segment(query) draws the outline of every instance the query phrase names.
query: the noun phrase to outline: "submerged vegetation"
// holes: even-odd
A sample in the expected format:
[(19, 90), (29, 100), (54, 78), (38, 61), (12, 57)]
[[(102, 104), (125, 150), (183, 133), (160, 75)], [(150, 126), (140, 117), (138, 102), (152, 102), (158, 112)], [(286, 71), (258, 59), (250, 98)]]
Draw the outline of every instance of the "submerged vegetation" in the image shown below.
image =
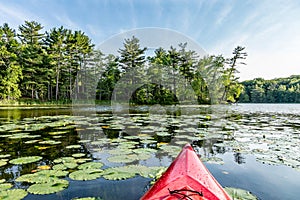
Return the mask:
[[(239, 61), (245, 59), (247, 55), (244, 51), (244, 47), (238, 47), (234, 49), (232, 58), (227, 59), (220, 55), (216, 56), (212, 55), (200, 58), (197, 52), (188, 49), (188, 43), (180, 43), (178, 47), (172, 46), (168, 50), (159, 47), (152, 52), (153, 56), (145, 56), (149, 54), (147, 47), (140, 47), (139, 39), (135, 37), (125, 39), (123, 48), (119, 49), (119, 55), (104, 55), (101, 51), (96, 49), (90, 38), (81, 31), (74, 31), (61, 27), (56, 27), (44, 32), (41, 24), (34, 21), (26, 21), (15, 31), (6, 23), (0, 27), (0, 46), (1, 50), (0, 59), (0, 100), (9, 104), (17, 100), (24, 104), (47, 102), (53, 102), (70, 103), (70, 100), (80, 98), (80, 93), (96, 95), (97, 100), (106, 101), (114, 100), (113, 91), (117, 84), (124, 94), (129, 95), (128, 91), (134, 88), (134, 92), (131, 97), (131, 102), (137, 104), (170, 104), (177, 103), (184, 96), (187, 101), (194, 99), (200, 103), (235, 102), (242, 90), (242, 85), (238, 83), (237, 68), (245, 63)], [(142, 84), (137, 88), (133, 87), (142, 80)], [(98, 82), (97, 89), (92, 86)], [(187, 88), (192, 88), (192, 92), (188, 92)], [(131, 74), (133, 69), (136, 73)]]

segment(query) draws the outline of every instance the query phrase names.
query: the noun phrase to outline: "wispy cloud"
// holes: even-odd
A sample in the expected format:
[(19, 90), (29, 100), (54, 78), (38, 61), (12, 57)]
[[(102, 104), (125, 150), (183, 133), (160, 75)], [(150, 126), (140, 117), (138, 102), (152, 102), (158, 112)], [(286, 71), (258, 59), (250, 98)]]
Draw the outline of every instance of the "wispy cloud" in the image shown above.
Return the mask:
[(66, 26), (68, 28), (75, 30), (82, 30), (82, 27), (79, 27), (81, 26), (72, 20), (70, 18), (66, 13), (62, 13), (64, 14), (56, 15), (55, 14), (55, 19), (62, 25)]
[(47, 22), (34, 14), (35, 13), (31, 12), (25, 8), (17, 4), (11, 4), (0, 2), (0, 22), (1, 24), (6, 22), (13, 27), (16, 28), (26, 20), (30, 21), (34, 20), (39, 22), (43, 24), (43, 25), (47, 24)]
[(219, 14), (215, 23), (216, 26), (218, 26), (222, 24), (225, 19), (226, 21), (226, 19), (231, 12), (233, 8), (233, 4), (228, 3), (228, 5), (227, 3), (220, 12), (220, 14)]

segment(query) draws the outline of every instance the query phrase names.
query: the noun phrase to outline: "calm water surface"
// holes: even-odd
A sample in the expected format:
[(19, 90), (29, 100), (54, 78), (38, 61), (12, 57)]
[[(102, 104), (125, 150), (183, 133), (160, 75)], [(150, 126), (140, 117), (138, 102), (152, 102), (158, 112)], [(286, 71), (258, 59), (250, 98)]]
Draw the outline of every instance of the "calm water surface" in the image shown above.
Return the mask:
[[(29, 173), (40, 165), (52, 165), (54, 160), (63, 156), (70, 156), (76, 153), (84, 153), (86, 158), (103, 162), (106, 167), (121, 166), (125, 164), (109, 162), (109, 151), (118, 147), (109, 142), (101, 143), (103, 137), (112, 140), (117, 138), (137, 142), (136, 148), (149, 148), (158, 150), (151, 157), (145, 160), (136, 160), (127, 164), (140, 164), (148, 166), (168, 166), (185, 143), (191, 143), (206, 165), (223, 187), (235, 187), (249, 190), (260, 199), (299, 199), (300, 193), (300, 104), (241, 104), (228, 106), (183, 106), (179, 107), (143, 106), (113, 110), (108, 106), (99, 106), (81, 109), (62, 108), (58, 109), (48, 108), (38, 109), (0, 108), (0, 156), (10, 155), (7, 159), (17, 158), (22, 156), (37, 155), (42, 156), (43, 160), (35, 163), (23, 165), (16, 165), (8, 164), (0, 167), (0, 179), (4, 179), (13, 184), (15, 188), (28, 188), (29, 184), (19, 183), (14, 180), (21, 175)], [(24, 199), (71, 199), (77, 197), (100, 197), (104, 199), (139, 199), (147, 189), (151, 179), (138, 176), (130, 179), (118, 181), (112, 181), (101, 178), (89, 181), (74, 181), (68, 177), (64, 178), (70, 182), (68, 188), (59, 193), (48, 195), (34, 195), (30, 194)], [(8, 135), (19, 133), (27, 133), (37, 138), (14, 138)], [(60, 141), (57, 145), (41, 145), (44, 140), (51, 140)], [(62, 130), (67, 132), (61, 137), (54, 137), (50, 133), (57, 132)], [(74, 116), (70, 127), (64, 129), (65, 125), (70, 122), (68, 116)], [(67, 149), (68, 145), (80, 145), (80, 149)], [(143, 140), (135, 138), (135, 136), (148, 138)], [(170, 146), (174, 150), (168, 151), (166, 146)]]

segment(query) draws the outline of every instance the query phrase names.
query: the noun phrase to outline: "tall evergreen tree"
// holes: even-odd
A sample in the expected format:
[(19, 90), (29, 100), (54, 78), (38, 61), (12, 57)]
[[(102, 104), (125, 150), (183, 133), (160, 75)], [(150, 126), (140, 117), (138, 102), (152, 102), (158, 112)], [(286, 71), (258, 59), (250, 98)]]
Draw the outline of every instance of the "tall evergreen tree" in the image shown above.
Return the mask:
[[(147, 48), (141, 48), (139, 43), (139, 39), (133, 36), (133, 37), (129, 39), (125, 39), (125, 42), (123, 43), (124, 47), (123, 49), (119, 49), (120, 56), (119, 59), (119, 65), (122, 73), (126, 74), (122, 80), (122, 84), (124, 84), (123, 86), (119, 85), (124, 88), (122, 88), (123, 96), (124, 100), (129, 100), (127, 99), (131, 97), (129, 92), (135, 88), (132, 88), (137, 86), (135, 84), (141, 83), (140, 82), (142, 78), (142, 75), (144, 75), (144, 69), (142, 68), (137, 69), (138, 67), (142, 67), (145, 63), (146, 62), (145, 55), (144, 55)], [(132, 98), (134, 99), (136, 98), (135, 94)], [(134, 70), (134, 72), (132, 71), (130, 70)]]
[(18, 59), (19, 48), (20, 46), (16, 39), (16, 35), (14, 30), (9, 27), (6, 22), (0, 29), (0, 99), (6, 99), (8, 100), (13, 99), (17, 99), (21, 96), (21, 92), (19, 88), (19, 82), (22, 77), (22, 71)]
[(47, 49), (49, 56), (50, 60), (50, 64), (52, 67), (54, 72), (55, 80), (55, 100), (57, 101), (59, 98), (59, 90), (61, 74), (61, 73), (64, 67), (65, 69), (67, 64), (66, 57), (66, 42), (68, 30), (62, 26), (59, 28), (55, 28), (51, 29), (49, 33), (47, 31), (47, 36), (45, 42), (48, 48)]
[(39, 98), (39, 92), (43, 86), (44, 74), (45, 70), (45, 66), (43, 66), (43, 60), (46, 54), (43, 48), (43, 43), (44, 33), (39, 33), (43, 28), (41, 24), (37, 22), (33, 21), (25, 21), (25, 24), (19, 26), (19, 32), (18, 36), (21, 42), (21, 52), (19, 56), (20, 62), (22, 67), (23, 79), (21, 83), (21, 89), (23, 96), (29, 96), (33, 99), (35, 98)]

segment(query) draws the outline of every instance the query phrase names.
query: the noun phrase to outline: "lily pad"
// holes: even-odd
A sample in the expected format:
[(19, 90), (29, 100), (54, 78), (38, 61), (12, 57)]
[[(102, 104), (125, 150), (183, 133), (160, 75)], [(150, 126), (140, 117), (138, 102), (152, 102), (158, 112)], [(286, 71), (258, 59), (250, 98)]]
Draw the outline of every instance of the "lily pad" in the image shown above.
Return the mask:
[(112, 180), (119, 180), (131, 178), (135, 177), (136, 175), (140, 175), (147, 178), (151, 178), (155, 177), (155, 173), (156, 175), (160, 170), (165, 171), (166, 168), (164, 167), (149, 167), (141, 165), (126, 165), (128, 166), (124, 166), (118, 167), (108, 168), (103, 171), (103, 176), (105, 179)]
[(25, 174), (17, 178), (16, 181), (20, 182), (37, 183), (53, 183), (60, 182), (60, 179), (56, 178), (59, 177), (63, 177), (67, 175), (68, 173), (67, 171), (55, 170), (42, 170), (44, 171), (40, 171), (33, 174)]
[(41, 140), (29, 140), (23, 143), (27, 144), (31, 144), (39, 142)]
[(2, 154), (1, 156), (0, 154), (0, 158), (7, 158), (11, 156), (10, 154)]
[(65, 147), (68, 149), (76, 149), (81, 148), (81, 145), (70, 145)]
[(77, 154), (72, 154), (72, 157), (79, 158), (79, 157), (83, 157), (87, 154), (81, 153), (75, 153)]
[(135, 154), (132, 154), (128, 155), (125, 156), (123, 155), (118, 155), (112, 156), (106, 159), (110, 162), (117, 163), (127, 163), (134, 162), (132, 161), (138, 160), (138, 156)]
[(21, 189), (11, 189), (13, 190), (8, 190), (0, 191), (0, 199), (5, 200), (20, 200), (27, 196), (28, 193), (25, 190)]
[(103, 177), (108, 180), (121, 180), (135, 177), (137, 174), (137, 172), (133, 171), (123, 170), (123, 169), (119, 167), (115, 167), (113, 168), (108, 168), (103, 171)]
[(82, 170), (89, 169), (100, 169), (103, 165), (103, 163), (99, 162), (87, 162), (89, 163), (85, 163), (78, 166), (78, 169), (84, 169)]
[(68, 183), (69, 184), (67, 180), (59, 179), (58, 179), (59, 181), (53, 183), (49, 182), (45, 183), (37, 183), (30, 186), (27, 190), (29, 192), (33, 194), (49, 194), (58, 192), (63, 190), (68, 187)]
[(63, 164), (55, 164), (57, 165), (53, 165), (52, 168), (54, 170), (64, 170), (68, 168)]
[(4, 160), (0, 160), (0, 167), (3, 166), (4, 166), (8, 163)]
[(6, 190), (11, 188), (13, 185), (10, 183), (1, 183), (0, 186), (0, 191)]
[(248, 191), (242, 189), (229, 187), (226, 187), (224, 188), (227, 193), (235, 200), (256, 200), (259, 199)]
[(61, 135), (67, 133), (67, 131), (57, 131), (55, 132), (50, 132), (47, 134), (52, 135)]
[(101, 177), (102, 173), (101, 174), (102, 170), (100, 169), (83, 169), (81, 170), (80, 170), (70, 173), (69, 177), (74, 180), (82, 180), (84, 181), (89, 180), (93, 180), (98, 178)]
[(130, 149), (123, 149), (117, 148), (115, 149), (109, 150), (108, 153), (114, 155), (127, 155), (132, 153), (132, 150)]
[(26, 164), (36, 162), (42, 159), (42, 157), (38, 156), (29, 156), (25, 157), (22, 157), (10, 160), (9, 163), (14, 164)]
[(40, 141), (39, 144), (47, 144), (52, 145), (61, 144), (61, 142), (59, 141), (51, 140), (47, 140), (45, 141)]

